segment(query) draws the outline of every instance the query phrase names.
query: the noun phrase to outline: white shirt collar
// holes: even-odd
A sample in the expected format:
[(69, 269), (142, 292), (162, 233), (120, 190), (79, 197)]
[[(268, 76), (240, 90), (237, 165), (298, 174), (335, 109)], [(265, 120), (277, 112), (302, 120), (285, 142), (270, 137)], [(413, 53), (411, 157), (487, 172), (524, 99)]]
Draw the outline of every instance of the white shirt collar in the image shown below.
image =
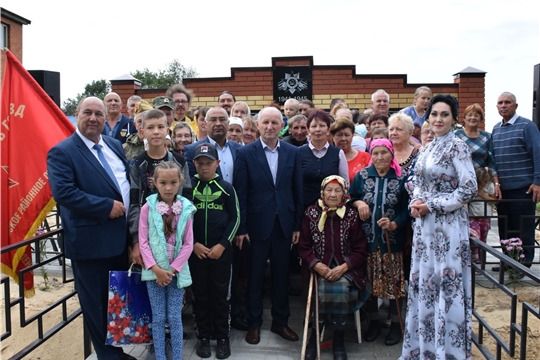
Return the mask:
[(259, 139), (261, 142), (263, 149), (264, 149), (268, 148), (270, 151), (274, 151), (274, 150), (279, 149), (280, 145), (280, 142), (278, 138), (278, 140), (276, 148), (273, 150), (262, 140), (262, 137), (259, 137)]
[[(512, 124), (513, 125), (519, 116), (517, 113), (506, 123)], [(502, 123), (504, 124), (504, 120)]]
[[(94, 142), (83, 135), (77, 127), (76, 132), (80, 137), (87, 147), (92, 150), (95, 144)], [(99, 137), (98, 145), (99, 143), (103, 148), (105, 145), (105, 144), (101, 135)]]

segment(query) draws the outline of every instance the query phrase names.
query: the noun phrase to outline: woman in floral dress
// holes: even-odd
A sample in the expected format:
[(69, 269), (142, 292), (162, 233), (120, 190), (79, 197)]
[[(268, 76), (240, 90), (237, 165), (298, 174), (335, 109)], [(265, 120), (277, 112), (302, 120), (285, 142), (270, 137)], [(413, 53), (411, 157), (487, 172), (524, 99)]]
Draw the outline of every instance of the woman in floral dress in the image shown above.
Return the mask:
[(472, 301), (468, 214), (465, 205), (475, 197), (477, 192), (477, 183), (469, 149), (467, 145), (453, 133), (452, 128), (457, 119), (458, 109), (457, 99), (449, 95), (437, 95), (432, 100), (427, 111), (431, 128), (435, 134), (436, 139), (421, 150), (415, 168), (414, 192), (411, 204), (411, 214), (416, 218), (414, 228), (412, 263), (409, 285), (408, 305), (402, 354), (399, 360), (418, 359), (429, 359), (464, 360), (472, 358), (471, 343), (472, 329)]

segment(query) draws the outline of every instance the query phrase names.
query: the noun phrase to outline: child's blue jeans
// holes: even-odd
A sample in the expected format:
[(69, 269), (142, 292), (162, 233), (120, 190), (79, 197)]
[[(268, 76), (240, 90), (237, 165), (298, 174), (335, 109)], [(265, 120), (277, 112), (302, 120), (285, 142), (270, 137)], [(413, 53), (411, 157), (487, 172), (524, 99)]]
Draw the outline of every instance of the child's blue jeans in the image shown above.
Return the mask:
[(169, 285), (164, 287), (160, 286), (154, 281), (147, 281), (147, 287), (152, 310), (152, 329), (156, 360), (167, 360), (165, 344), (165, 324), (167, 320), (170, 327), (171, 338), (173, 357), (174, 360), (182, 360), (183, 329), (182, 322), (182, 310), (184, 293), (184, 289), (179, 289), (175, 277)]

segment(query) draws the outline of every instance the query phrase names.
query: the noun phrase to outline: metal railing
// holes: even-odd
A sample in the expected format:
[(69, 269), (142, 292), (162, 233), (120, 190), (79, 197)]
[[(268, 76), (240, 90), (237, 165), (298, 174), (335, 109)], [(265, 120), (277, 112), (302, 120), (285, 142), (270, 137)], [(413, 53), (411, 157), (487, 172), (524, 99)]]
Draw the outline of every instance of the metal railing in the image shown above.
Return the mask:
[[(37, 323), (37, 338), (14, 355), (9, 359), (20, 359), (28, 355), (34, 350), (52, 337), (62, 329), (77, 318), (82, 312), (80, 307), (69, 314), (68, 309), (67, 302), (77, 294), (75, 289), (55, 302), (31, 316), (27, 316), (26, 311), (26, 303), (24, 295), (24, 286), (19, 286), (18, 296), (11, 300), (10, 281), (7, 276), (3, 276), (0, 282), (3, 287), (4, 301), (2, 305), (5, 311), (5, 332), (1, 334), (0, 339), (3, 341), (13, 334), (12, 319), (11, 313), (13, 308), (19, 307), (19, 319), (20, 327), (23, 328), (35, 322)], [(1, 248), (1, 254), (7, 253), (18, 249), (25, 246), (31, 246), (35, 254), (34, 258), (35, 262), (34, 264), (18, 271), (17, 274), (19, 280), (19, 284), (23, 284), (24, 278), (27, 273), (31, 273), (37, 269), (58, 260), (62, 268), (62, 284), (73, 282), (73, 279), (68, 279), (66, 266), (65, 255), (63, 251), (63, 229), (57, 227), (57, 229), (18, 243)], [(48, 330), (44, 330), (44, 316), (59, 306), (61, 309), (61, 320)], [(58, 251), (48, 252), (46, 260), (42, 258), (42, 250), (41, 243), (45, 241), (50, 241), (59, 247)], [(85, 331), (83, 331), (84, 345), (84, 355), (86, 359), (91, 353), (89, 345), (89, 337)]]
[[(481, 265), (472, 264), (473, 272), (473, 317), (479, 322), (478, 333), (473, 333), (473, 342), (485, 359), (501, 359), (503, 349), (509, 356), (515, 356), (517, 339), (516, 335), (520, 337), (519, 343), (520, 347), (519, 359), (525, 360), (526, 356), (528, 335), (527, 330), (528, 322), (530, 315), (540, 320), (540, 304), (534, 305), (523, 301), (521, 308), (521, 326), (518, 322), (518, 295), (504, 283), (504, 275), (505, 265), (522, 273), (540, 286), (540, 274), (534, 272), (522, 264), (512, 259), (500, 251), (501, 246), (491, 246), (475, 239), (470, 239), (483, 253)], [(39, 312), (33, 316), (27, 317), (25, 311), (24, 286), (19, 286), (19, 296), (11, 300), (9, 277), (3, 276), (0, 282), (4, 288), (5, 327), (6, 331), (0, 335), (2, 341), (12, 335), (11, 312), (12, 308), (19, 306), (20, 326), (24, 327), (37, 321), (37, 339), (32, 342), (14, 355), (9, 359), (19, 359), (27, 355), (48, 340), (82, 313), (80, 308), (68, 314), (67, 301), (76, 295), (76, 290), (73, 291)], [(509, 342), (505, 341), (474, 308), (475, 279), (476, 275), (474, 270), (485, 277), (493, 286), (506, 294), (511, 302), (509, 326), (510, 327)], [(67, 273), (65, 255), (63, 251), (63, 230), (57, 226), (55, 230), (45, 224), (44, 228), (51, 231), (16, 244), (1, 249), (2, 254), (12, 251), (24, 246), (32, 246), (35, 252), (36, 263), (17, 272), (21, 284), (24, 275), (54, 261), (58, 261), (62, 268), (62, 283), (70, 283), (74, 279), (67, 279)], [(46, 332), (43, 328), (43, 316), (58, 307), (62, 307), (62, 320)], [(42, 261), (40, 242), (49, 241), (58, 245), (58, 251), (47, 252), (47, 255), (54, 255)], [(91, 355), (90, 339), (85, 329), (83, 333), (84, 351), (84, 357), (86, 358)], [(492, 354), (484, 344), (485, 335), (491, 336), (496, 342), (496, 354)], [(488, 264), (501, 264), (498, 279), (484, 269)], [(486, 253), (498, 259), (499, 263), (486, 263)], [(484, 217), (497, 218), (501, 216), (493, 215)], [(56, 220), (55, 225), (60, 223)]]
[[(484, 358), (501, 360), (503, 350), (513, 358), (516, 354), (516, 334), (520, 338), (519, 343), (520, 347), (519, 354), (519, 360), (527, 360), (527, 345), (528, 335), (527, 331), (529, 316), (533, 316), (540, 321), (540, 303), (535, 305), (523, 301), (521, 307), (521, 326), (519, 322), (519, 311), (518, 294), (505, 284), (505, 271), (509, 269), (522, 274), (540, 287), (540, 274), (534, 271), (508, 256), (502, 250), (502, 245), (494, 246), (488, 245), (477, 239), (471, 238), (471, 242), (483, 253), (481, 264), (472, 263), (473, 280), (472, 284), (473, 316), (478, 322), (478, 333), (473, 333), (473, 342)], [(493, 287), (507, 295), (510, 301), (509, 338), (508, 342), (488, 324), (486, 320), (477, 310), (474, 303), (477, 273), (481, 275), (491, 283)], [(494, 355), (484, 344), (486, 334), (490, 336), (496, 341), (496, 350)], [(499, 265), (499, 271), (497, 279), (485, 270), (488, 264)], [(486, 253), (494, 257), (500, 262), (486, 263)], [(504, 229), (506, 236), (520, 237), (520, 234), (511, 233)], [(482, 216), (494, 219), (504, 219), (504, 216), (492, 215), (494, 216)], [(521, 228), (523, 228), (523, 222), (531, 216), (521, 218)], [(535, 229), (540, 225), (540, 219), (535, 222)], [(500, 200), (508, 202), (515, 202), (524, 200)], [(533, 247), (536, 251), (540, 246), (536, 243)], [(487, 207), (488, 201), (480, 201), (485, 203), (483, 209)], [(531, 265), (540, 263), (533, 261)]]

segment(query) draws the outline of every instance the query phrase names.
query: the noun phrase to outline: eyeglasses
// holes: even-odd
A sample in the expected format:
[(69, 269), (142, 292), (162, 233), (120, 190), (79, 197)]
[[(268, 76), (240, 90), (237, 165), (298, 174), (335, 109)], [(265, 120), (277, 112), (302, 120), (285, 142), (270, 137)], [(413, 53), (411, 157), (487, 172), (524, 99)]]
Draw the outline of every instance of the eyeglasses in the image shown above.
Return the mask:
[(435, 133), (431, 130), (424, 130), (420, 133), (423, 135), (435, 135)]
[(186, 100), (176, 100), (174, 101), (176, 105), (181, 104), (183, 104), (181, 105), (186, 104), (190, 102)]

